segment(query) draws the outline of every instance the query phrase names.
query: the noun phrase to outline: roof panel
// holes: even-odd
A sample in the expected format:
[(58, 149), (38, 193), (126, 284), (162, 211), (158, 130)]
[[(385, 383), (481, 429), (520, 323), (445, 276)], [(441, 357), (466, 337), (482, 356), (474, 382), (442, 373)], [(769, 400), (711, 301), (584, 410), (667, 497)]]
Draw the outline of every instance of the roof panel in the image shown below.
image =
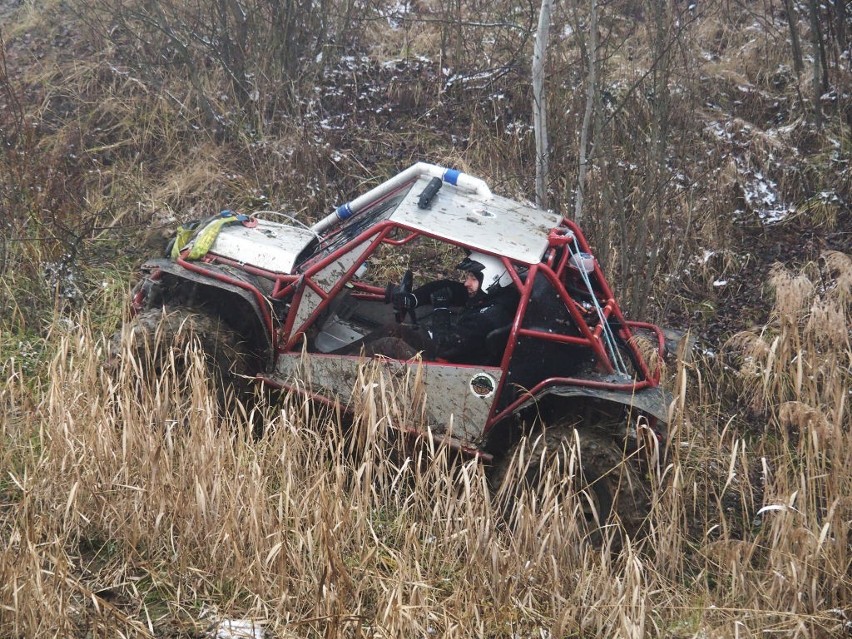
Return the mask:
[(428, 183), (430, 178), (420, 178), (393, 213), (390, 219), (401, 225), (430, 234), (454, 243), (463, 243), (476, 250), (505, 256), (515, 261), (530, 264), (540, 261), (548, 245), (547, 234), (562, 221), (559, 215), (494, 195), (484, 201), (446, 183), (433, 199), (431, 209), (418, 209), (417, 202), (420, 194)]

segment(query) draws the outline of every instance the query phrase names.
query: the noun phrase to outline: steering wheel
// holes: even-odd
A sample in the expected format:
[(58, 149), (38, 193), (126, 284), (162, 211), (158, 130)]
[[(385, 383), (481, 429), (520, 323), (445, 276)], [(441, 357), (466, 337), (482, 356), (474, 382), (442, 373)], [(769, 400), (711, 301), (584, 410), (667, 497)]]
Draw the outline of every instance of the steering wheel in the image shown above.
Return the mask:
[[(406, 270), (400, 283), (395, 289), (396, 293), (410, 294), (413, 290), (413, 274), (410, 269)], [(406, 314), (409, 314), (411, 319), (412, 324), (417, 325), (417, 320), (415, 308), (397, 311), (395, 314), (396, 323), (404, 323)]]

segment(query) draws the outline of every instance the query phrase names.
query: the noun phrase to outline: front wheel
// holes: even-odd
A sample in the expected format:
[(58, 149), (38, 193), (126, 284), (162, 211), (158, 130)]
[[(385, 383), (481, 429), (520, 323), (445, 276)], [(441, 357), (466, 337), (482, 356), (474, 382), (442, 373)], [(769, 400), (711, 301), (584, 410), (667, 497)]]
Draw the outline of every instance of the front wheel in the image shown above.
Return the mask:
[(129, 355), (139, 364), (137, 369), (142, 375), (153, 379), (164, 371), (165, 367), (173, 362), (176, 375), (181, 376), (188, 372), (190, 365), (188, 346), (193, 342), (198, 346), (203, 357), (206, 375), (215, 389), (221, 406), (230, 394), (240, 395), (246, 388), (250, 371), (251, 358), (245, 345), (238, 334), (220, 319), (200, 309), (181, 306), (148, 309), (136, 315), (125, 329), (116, 333), (111, 341), (112, 361), (120, 363), (120, 359)]
[(549, 498), (555, 497), (564, 501), (575, 497), (575, 508), (565, 511), (574, 513), (579, 519), (578, 526), (594, 540), (601, 540), (601, 530), (611, 524), (630, 535), (638, 533), (645, 522), (650, 509), (647, 489), (620, 447), (609, 437), (592, 427), (557, 423), (523, 438), (491, 469), (490, 480), (498, 506), (510, 521), (517, 517), (519, 503), (522, 498), (531, 499), (534, 508), (539, 507)]

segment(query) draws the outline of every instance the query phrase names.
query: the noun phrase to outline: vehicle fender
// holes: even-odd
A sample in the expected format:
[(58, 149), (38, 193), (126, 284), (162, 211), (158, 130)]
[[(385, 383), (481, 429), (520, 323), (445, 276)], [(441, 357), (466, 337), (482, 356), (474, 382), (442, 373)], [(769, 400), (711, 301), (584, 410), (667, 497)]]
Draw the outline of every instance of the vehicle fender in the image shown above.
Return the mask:
[[(240, 299), (251, 312), (252, 318), (256, 324), (255, 330), (251, 331), (256, 351), (262, 354), (264, 362), (267, 366), (271, 366), (274, 353), (270, 330), (266, 323), (256, 295), (251, 290), (185, 268), (170, 259), (162, 258), (147, 260), (141, 267), (143, 272), (153, 273), (159, 271), (161, 275), (165, 274), (176, 279), (190, 282), (209, 291), (215, 290), (224, 292)], [(232, 279), (243, 279), (248, 287), (257, 288), (254, 283), (237, 273), (229, 271), (225, 274)], [(217, 267), (207, 264), (205, 268), (212, 271)]]
[(669, 408), (673, 400), (671, 394), (661, 387), (650, 387), (636, 391), (624, 391), (568, 385), (557, 385), (545, 389), (531, 397), (516, 409), (520, 411), (538, 402), (546, 396), (560, 397), (564, 398), (583, 397), (594, 398), (635, 408), (655, 418), (666, 425), (669, 421)]

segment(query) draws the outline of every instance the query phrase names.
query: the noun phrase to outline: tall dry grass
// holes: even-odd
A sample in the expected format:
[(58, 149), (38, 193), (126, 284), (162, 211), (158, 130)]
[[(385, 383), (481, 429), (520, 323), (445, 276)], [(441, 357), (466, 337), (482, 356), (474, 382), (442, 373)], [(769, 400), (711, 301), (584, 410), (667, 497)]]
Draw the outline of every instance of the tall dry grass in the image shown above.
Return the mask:
[[(800, 637), (843, 636), (852, 616), (849, 543), (852, 520), (848, 395), (850, 350), (835, 324), (849, 313), (849, 256), (829, 253), (820, 265), (805, 268), (810, 288), (796, 275), (776, 272), (776, 320), (761, 333), (736, 338), (729, 348), (751, 346), (733, 383), (762, 409), (766, 427), (758, 434), (741, 426), (745, 412), (730, 412), (720, 403), (719, 380), (706, 362), (681, 363), (672, 374), (674, 401), (668, 464), (649, 478), (656, 490), (646, 537), (601, 549), (589, 544), (569, 514), (573, 505), (550, 496), (525, 506), (516, 526), (507, 526), (492, 506), (482, 466), (453, 462), (427, 438), (408, 459), (393, 450), (393, 427), (419, 419), (418, 407), (397, 403), (390, 382), (368, 367), (359, 382), (353, 431), (344, 432), (335, 414), (293, 398), (259, 406), (267, 428), (257, 439), (243, 408), (220, 415), (216, 393), (206, 385), (201, 360), (190, 350), (187, 377), (179, 380), (168, 366), (159, 378), (143, 384), (131, 358), (113, 375), (100, 368), (105, 343), (82, 325), (52, 338), (56, 347), (47, 383), (39, 389), (12, 360), (3, 365), (0, 497), (0, 636), (200, 636), (222, 618), (255, 618), (271, 637), (471, 637), (604, 636), (608, 637), (785, 636)], [(808, 301), (793, 302), (793, 291), (808, 291)]]

